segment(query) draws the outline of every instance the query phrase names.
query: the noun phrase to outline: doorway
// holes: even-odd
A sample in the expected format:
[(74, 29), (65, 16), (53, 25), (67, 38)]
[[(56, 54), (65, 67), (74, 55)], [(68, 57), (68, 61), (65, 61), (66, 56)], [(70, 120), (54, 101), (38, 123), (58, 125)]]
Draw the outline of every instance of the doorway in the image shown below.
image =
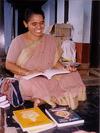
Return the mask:
[(100, 68), (100, 1), (93, 1), (92, 4), (92, 15), (91, 19), (92, 17), (91, 22), (91, 46), (90, 61), (90, 67), (95, 68)]

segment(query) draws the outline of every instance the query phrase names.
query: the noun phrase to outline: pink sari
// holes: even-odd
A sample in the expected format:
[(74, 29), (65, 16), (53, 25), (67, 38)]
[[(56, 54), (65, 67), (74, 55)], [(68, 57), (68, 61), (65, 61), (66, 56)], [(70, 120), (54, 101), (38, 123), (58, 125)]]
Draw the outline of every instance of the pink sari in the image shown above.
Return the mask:
[[(75, 109), (78, 105), (78, 101), (83, 101), (86, 99), (86, 95), (85, 91), (86, 91), (85, 87), (78, 72), (73, 72), (69, 74), (55, 75), (52, 79), (48, 80), (47, 78), (40, 76), (33, 78), (29, 80), (24, 80), (26, 79), (19, 78), (20, 86), (20, 90), (22, 95), (24, 99), (28, 100), (36, 98), (39, 98), (52, 105), (55, 103), (62, 105), (68, 105), (73, 109)], [(14, 40), (13, 41), (8, 52), (7, 59), (8, 60), (13, 62), (17, 62), (18, 65), (29, 70), (37, 70), (37, 68), (39, 68), (43, 70), (45, 70), (54, 66), (55, 58), (57, 55), (56, 53), (57, 49), (57, 45), (54, 38), (52, 36), (48, 35), (44, 35), (41, 41), (36, 44), (35, 46), (30, 45), (27, 49), (27, 41), (24, 39), (23, 35), (20, 35)], [(29, 52), (31, 54), (27, 57), (29, 57), (25, 62), (21, 63), (21, 61), (18, 61), (24, 56), (20, 56), (22, 53), (23, 48), (25, 50), (25, 47), (27, 50), (26, 51), (28, 51), (26, 56), (26, 58)], [(15, 56), (12, 57), (12, 50), (14, 49), (13, 53), (15, 53)], [(24, 43), (25, 43), (25, 45), (21, 44)], [(32, 47), (30, 48), (29, 48), (30, 46)]]

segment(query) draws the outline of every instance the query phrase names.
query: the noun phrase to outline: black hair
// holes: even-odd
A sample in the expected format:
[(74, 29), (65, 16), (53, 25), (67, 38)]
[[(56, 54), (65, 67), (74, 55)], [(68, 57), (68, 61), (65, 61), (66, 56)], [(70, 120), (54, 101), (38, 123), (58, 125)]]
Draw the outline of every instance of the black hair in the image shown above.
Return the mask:
[(35, 9), (37, 8), (27, 8), (25, 11), (24, 18), (25, 22), (27, 22), (31, 19), (30, 18), (33, 14), (37, 14), (42, 15), (43, 19), (45, 19), (45, 16), (43, 10), (40, 8)]

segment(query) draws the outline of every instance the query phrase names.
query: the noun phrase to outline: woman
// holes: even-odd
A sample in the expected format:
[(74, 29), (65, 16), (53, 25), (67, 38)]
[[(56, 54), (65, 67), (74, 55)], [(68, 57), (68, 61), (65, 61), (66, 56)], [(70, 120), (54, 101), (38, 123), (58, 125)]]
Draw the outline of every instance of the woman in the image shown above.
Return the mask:
[(47, 69), (55, 67), (64, 69), (63, 68), (63, 66), (59, 63), (59, 59), (61, 54), (61, 51), (56, 42), (55, 38), (50, 35), (47, 35), (43, 33), (45, 25), (44, 23), (44, 19), (45, 19), (43, 11), (40, 9), (36, 10), (32, 9), (27, 9), (25, 13), (25, 17), (23, 22), (25, 26), (28, 30), (27, 32), (20, 35), (13, 39), (8, 52), (6, 60), (6, 68), (15, 74), (15, 77), (18, 78), (20, 85), (20, 90), (22, 95), (25, 100), (31, 100), (35, 101), (33, 106), (37, 106), (42, 102), (40, 101), (44, 101), (54, 106), (56, 105), (54, 104), (68, 105), (73, 109), (77, 108), (78, 102), (78, 101), (82, 101), (86, 99), (85, 92), (85, 87), (77, 71), (75, 72), (76, 69), (71, 67), (67, 68), (71, 71), (74, 71), (69, 74), (59, 75), (54, 76), (53, 78), (49, 80), (44, 77), (40, 76), (33, 78), (29, 80), (24, 80), (26, 79), (21, 78), (21, 76), (30, 74), (31, 73), (39, 71), (43, 71)]

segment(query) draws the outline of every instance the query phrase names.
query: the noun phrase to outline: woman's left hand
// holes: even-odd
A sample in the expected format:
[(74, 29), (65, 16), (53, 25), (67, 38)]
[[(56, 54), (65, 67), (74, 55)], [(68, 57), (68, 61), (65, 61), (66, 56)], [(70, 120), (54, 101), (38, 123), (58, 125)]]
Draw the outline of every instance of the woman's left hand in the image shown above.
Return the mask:
[(76, 67), (68, 65), (67, 67), (66, 65), (66, 69), (72, 72), (74, 72), (78, 69)]

